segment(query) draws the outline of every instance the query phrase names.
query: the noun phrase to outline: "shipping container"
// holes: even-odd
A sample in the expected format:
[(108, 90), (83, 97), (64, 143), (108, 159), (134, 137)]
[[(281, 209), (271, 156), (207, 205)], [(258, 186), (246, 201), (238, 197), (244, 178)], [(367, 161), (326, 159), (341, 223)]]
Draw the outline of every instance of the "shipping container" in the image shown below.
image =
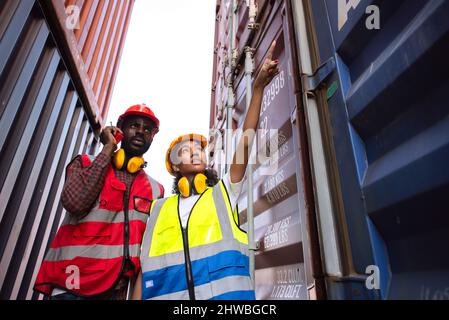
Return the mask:
[(446, 95), (449, 83), (449, 2), (442, 0), (409, 0), (405, 1), (369, 0), (224, 0), (217, 2), (217, 16), (210, 124), (215, 133), (210, 148), (211, 162), (222, 175), (227, 167), (221, 164), (233, 151), (240, 133), (220, 134), (224, 129), (241, 127), (252, 82), (246, 83), (253, 62), (256, 74), (272, 41), (277, 40), (275, 58), (280, 59), (280, 73), (265, 90), (259, 126), (264, 136), (267, 129), (276, 129), (278, 133), (277, 153), (278, 169), (268, 175), (263, 175), (260, 163), (256, 163), (249, 172), (252, 180), (239, 201), (240, 216), (244, 229), (249, 229), (247, 218), (248, 208), (254, 211), (255, 269), (255, 286), (257, 299), (449, 299), (449, 256), (446, 252), (449, 241), (449, 118), (449, 110)]
[(64, 181), (65, 167), (74, 156), (81, 153), (95, 154), (98, 148), (99, 132), (106, 118), (132, 9), (135, 0), (102, 1), (90, 0), (41, 0), (8, 0), (0, 2), (0, 223), (0, 299), (34, 299), (43, 298), (32, 291), (35, 278), (49, 243), (55, 235), (65, 213), (59, 200)]
[[(252, 2), (240, 1), (221, 1), (217, 16), (217, 24), (218, 32), (216, 48), (217, 69), (213, 76), (213, 89), (215, 97), (213, 101), (211, 119), (212, 129), (226, 129), (229, 114), (230, 127), (235, 128), (242, 126), (247, 106), (247, 55), (253, 56), (255, 73), (259, 70), (271, 43), (276, 40), (275, 58), (280, 60), (280, 73), (265, 90), (260, 119), (260, 128), (262, 132), (258, 137), (269, 134), (269, 129), (278, 129), (278, 167), (268, 175), (263, 173), (264, 168), (259, 164), (254, 164), (253, 185), (248, 187), (252, 190), (254, 218), (254, 234), (259, 246), (255, 258), (256, 299), (304, 299), (324, 297), (324, 283), (319, 275), (321, 266), (318, 248), (312, 246), (318, 242), (313, 220), (313, 196), (308, 164), (307, 143), (305, 134), (300, 134), (305, 129), (299, 121), (295, 107), (298, 99), (291, 71), (293, 61), (290, 34), (291, 27), (284, 1), (261, 1), (254, 3), (258, 8), (257, 16), (253, 15), (255, 8)], [(224, 140), (219, 142), (215, 140), (211, 145), (212, 156), (211, 161), (220, 172), (224, 173), (223, 159), (216, 159), (224, 154), (216, 147), (230, 145), (234, 148), (240, 135), (237, 131), (232, 137), (218, 134), (214, 138)], [(247, 188), (239, 198), (240, 220), (243, 228), (247, 230)], [(226, 112), (232, 107), (232, 114)], [(229, 102), (235, 99), (235, 105)], [(265, 148), (261, 144), (258, 149)]]

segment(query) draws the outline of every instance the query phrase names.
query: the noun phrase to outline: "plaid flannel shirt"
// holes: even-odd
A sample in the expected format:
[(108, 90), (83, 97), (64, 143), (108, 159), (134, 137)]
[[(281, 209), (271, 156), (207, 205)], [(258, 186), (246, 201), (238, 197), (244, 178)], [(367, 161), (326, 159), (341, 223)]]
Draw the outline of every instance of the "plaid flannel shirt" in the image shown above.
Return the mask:
[[(80, 156), (75, 158), (69, 166), (66, 181), (61, 196), (61, 201), (64, 208), (71, 213), (77, 215), (87, 214), (95, 203), (102, 190), (108, 166), (112, 158), (108, 155), (104, 153), (100, 153), (92, 162), (89, 167), (83, 168)], [(115, 176), (121, 181), (125, 183), (126, 187), (125, 195), (129, 194), (132, 184), (137, 173), (132, 174), (124, 170), (116, 170), (114, 167)]]

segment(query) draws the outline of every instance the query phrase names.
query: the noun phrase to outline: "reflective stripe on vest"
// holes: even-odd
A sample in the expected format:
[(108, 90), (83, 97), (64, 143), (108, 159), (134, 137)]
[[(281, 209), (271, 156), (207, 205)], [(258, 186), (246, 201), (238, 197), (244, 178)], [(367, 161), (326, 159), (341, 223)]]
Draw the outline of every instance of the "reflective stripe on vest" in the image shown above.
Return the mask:
[[(119, 245), (105, 245), (95, 244), (94, 246), (66, 245), (55, 248), (50, 247), (45, 257), (45, 260), (50, 261), (60, 261), (72, 259), (78, 257), (85, 258), (108, 259), (118, 258), (123, 256), (123, 242)], [(106, 223), (110, 225), (117, 224), (123, 224), (125, 220), (123, 212), (116, 212), (98, 208), (100, 207), (98, 203), (84, 218), (77, 218), (69, 214), (66, 215), (60, 228), (71, 225), (76, 227), (86, 223), (90, 223), (94, 225), (97, 223)], [(146, 223), (148, 219), (148, 215), (134, 210), (129, 210), (129, 223), (136, 222)], [(130, 256), (132, 258), (138, 258), (140, 255), (140, 251), (141, 243), (129, 244)]]
[[(192, 209), (188, 222), (188, 248), (190, 257), (195, 288), (195, 298), (200, 299), (255, 299), (249, 273), (248, 244), (246, 233), (236, 225), (224, 184), (221, 180), (217, 185), (206, 190), (201, 196)], [(142, 269), (142, 299), (189, 299), (186, 276), (186, 270), (181, 225), (179, 218), (178, 209), (179, 195), (155, 201), (153, 204), (142, 245), (141, 259)]]
[[(50, 261), (71, 260), (77, 257), (81, 257), (99, 259), (110, 259), (119, 258), (123, 256), (123, 245), (118, 245), (114, 246), (108, 245), (97, 245), (93, 246), (69, 246), (58, 248), (50, 248), (45, 258), (46, 261)], [(129, 248), (130, 252), (130, 256), (138, 257), (140, 253), (140, 245), (136, 244), (137, 245), (130, 245)]]
[[(217, 299), (225, 300), (233, 300), (237, 299), (246, 300), (250, 300), (254, 299), (254, 292), (250, 290), (242, 291), (235, 291), (233, 289), (240, 286), (247, 281), (247, 276), (230, 276), (225, 278), (214, 281), (205, 285), (201, 285), (195, 288), (195, 294), (198, 300), (219, 300)], [(151, 298), (154, 300), (189, 300), (189, 295), (188, 290), (184, 290), (159, 296)], [(237, 297), (232, 297), (234, 292), (239, 296)], [(213, 292), (209, 289), (214, 287), (215, 291)]]
[[(79, 219), (71, 215), (66, 215), (62, 225), (69, 225), (67, 224), (76, 225), (81, 223), (90, 222), (116, 223), (124, 223), (124, 214), (116, 214), (116, 212), (112, 212), (107, 210), (97, 208), (91, 211), (88, 215), (83, 218)], [(143, 214), (137, 211), (133, 210), (129, 210), (129, 221), (138, 220), (146, 224), (148, 218), (148, 214)]]
[(152, 190), (152, 198), (155, 199), (159, 198), (161, 195), (160, 186), (158, 182), (148, 175), (147, 174), (147, 179), (149, 180)]

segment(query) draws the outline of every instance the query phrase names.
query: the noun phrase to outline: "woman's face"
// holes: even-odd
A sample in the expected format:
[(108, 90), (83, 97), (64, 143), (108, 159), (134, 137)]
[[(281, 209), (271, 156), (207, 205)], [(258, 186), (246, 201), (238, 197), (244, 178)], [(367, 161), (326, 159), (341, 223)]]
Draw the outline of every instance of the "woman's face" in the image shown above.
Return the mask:
[(179, 144), (174, 150), (174, 156), (178, 159), (172, 159), (173, 166), (174, 170), (182, 175), (187, 175), (201, 173), (205, 171), (207, 164), (206, 155), (204, 150), (201, 146), (200, 142), (196, 141), (186, 141)]

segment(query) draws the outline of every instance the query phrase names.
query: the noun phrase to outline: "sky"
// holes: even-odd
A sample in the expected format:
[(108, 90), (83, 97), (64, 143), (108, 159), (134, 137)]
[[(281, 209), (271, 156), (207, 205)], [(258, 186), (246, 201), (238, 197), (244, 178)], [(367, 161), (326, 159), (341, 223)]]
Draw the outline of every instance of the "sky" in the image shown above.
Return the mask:
[(194, 1), (178, 0), (136, 0), (123, 50), (120, 64), (106, 124), (115, 124), (119, 116), (130, 106), (140, 103), (146, 103), (153, 111), (160, 121), (160, 131), (155, 137), (151, 147), (144, 157), (148, 164), (146, 172), (165, 186), (166, 196), (171, 193), (173, 179), (165, 169), (165, 153), (171, 141), (183, 133), (195, 132), (207, 136), (209, 131), (209, 121), (215, 24), (215, 0), (198, 0)]

